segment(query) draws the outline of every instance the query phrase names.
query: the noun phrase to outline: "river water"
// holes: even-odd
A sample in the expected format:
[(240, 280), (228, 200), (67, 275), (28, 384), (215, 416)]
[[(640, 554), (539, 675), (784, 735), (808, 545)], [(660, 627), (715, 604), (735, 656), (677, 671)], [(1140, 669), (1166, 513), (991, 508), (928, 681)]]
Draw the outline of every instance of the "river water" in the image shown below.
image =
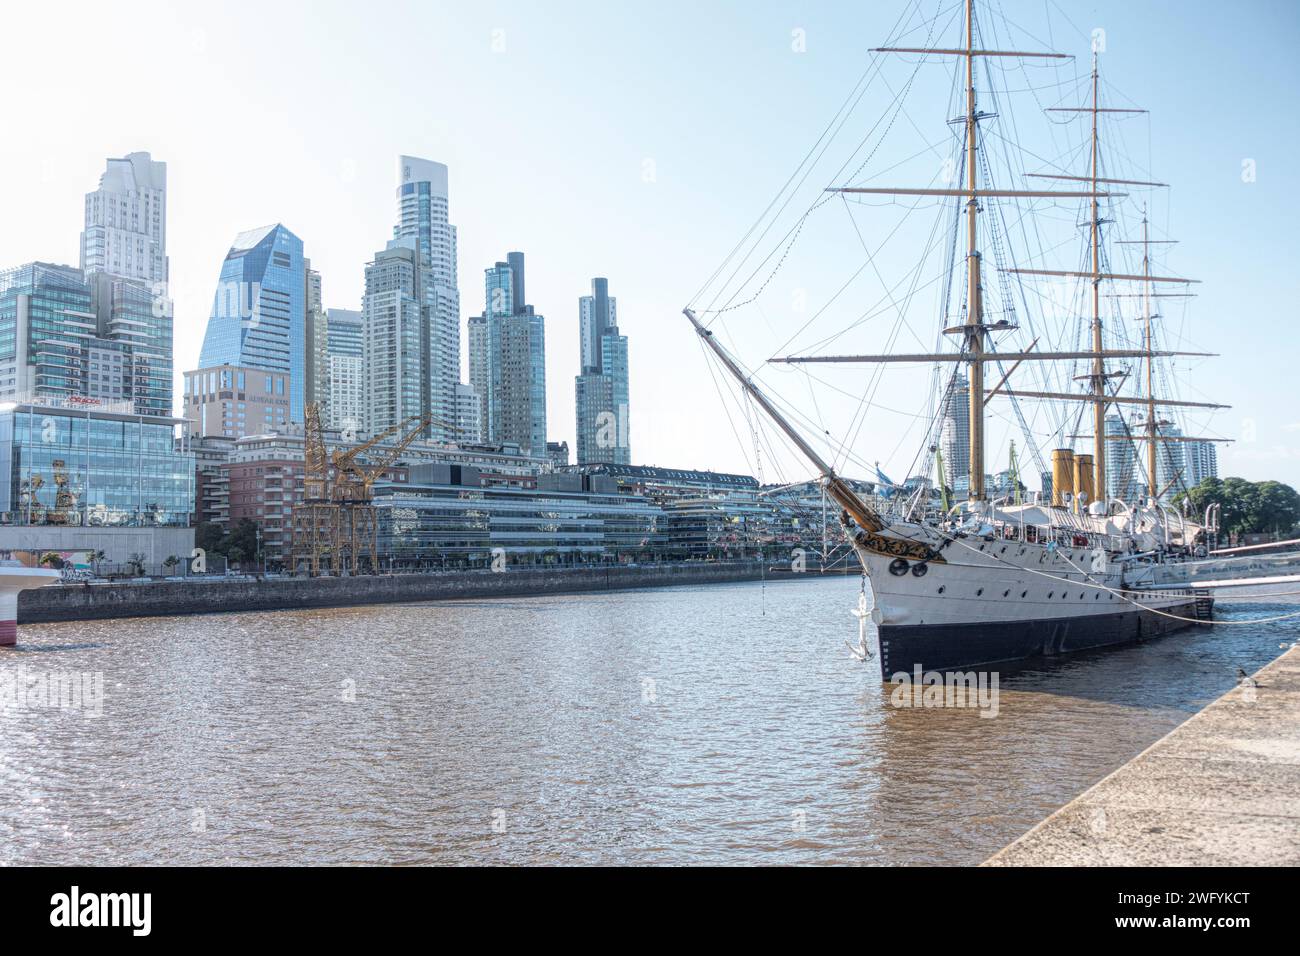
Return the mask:
[[(553, 863), (643, 864), (978, 863), (1231, 687), (1238, 665), (1252, 672), (1300, 637), (1300, 622), (1196, 629), (1145, 645), (1068, 659), (1001, 678), (996, 718), (972, 709), (898, 709), (874, 667), (852, 661), (845, 642), (856, 642), (856, 578), (827, 579), (415, 605), (22, 626), (18, 648), (0, 651), (0, 674), (34, 687), (52, 672), (88, 675), (81, 707), (46, 707), (38, 697), (0, 703), (0, 864), (350, 864)], [(1245, 620), (1297, 609), (1257, 603), (1224, 610), (1225, 619)], [(93, 674), (102, 674), (103, 696), (95, 707)]]

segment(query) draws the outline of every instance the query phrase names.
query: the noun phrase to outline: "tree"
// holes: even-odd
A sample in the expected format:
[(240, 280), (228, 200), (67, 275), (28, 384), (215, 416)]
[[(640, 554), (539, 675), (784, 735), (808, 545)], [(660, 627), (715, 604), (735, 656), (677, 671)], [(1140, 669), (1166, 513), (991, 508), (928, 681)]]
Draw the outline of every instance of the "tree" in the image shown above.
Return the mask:
[(47, 552), (41, 558), (39, 563), (43, 566), (56, 570), (62, 570), (65, 564), (63, 558), (58, 554), (54, 552)]
[[(257, 555), (259, 542), (258, 525), (250, 519), (244, 518), (239, 520), (223, 543), (227, 554), (232, 561), (241, 561), (246, 558), (253, 558)], [(239, 551), (239, 557), (236, 557), (235, 551)]]
[(1206, 479), (1192, 489), (1174, 496), (1174, 505), (1179, 508), (1185, 500), (1194, 517), (1203, 516), (1207, 507), (1212, 503), (1220, 506), (1220, 533), (1227, 534), (1291, 533), (1300, 523), (1300, 495), (1292, 487), (1276, 481), (1250, 482), (1240, 478), (1230, 477), (1222, 480), (1215, 478)]
[(221, 525), (214, 522), (202, 522), (195, 529), (195, 546), (210, 554), (216, 554), (223, 553), (222, 544), (225, 533)]
[(180, 558), (174, 555), (169, 555), (163, 562), (164, 567), (170, 572), (180, 563)]
[(98, 576), (99, 564), (107, 558), (106, 553), (102, 550), (95, 550), (90, 553), (90, 558), (94, 572)]
[(139, 577), (145, 576), (145, 554), (136, 552), (131, 554), (129, 559), (128, 564), (134, 576)]

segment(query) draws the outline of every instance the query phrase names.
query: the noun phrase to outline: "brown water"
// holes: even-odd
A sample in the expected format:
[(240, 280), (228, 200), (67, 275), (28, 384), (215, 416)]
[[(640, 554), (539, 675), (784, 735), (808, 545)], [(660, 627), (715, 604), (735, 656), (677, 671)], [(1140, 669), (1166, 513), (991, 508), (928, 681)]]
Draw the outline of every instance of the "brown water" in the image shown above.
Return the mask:
[[(0, 863), (340, 864), (345, 863), (978, 863), (1227, 689), (1239, 665), (1251, 671), (1277, 656), (1280, 641), (1300, 639), (1300, 623), (1191, 630), (1156, 643), (1077, 658), (1001, 679), (999, 716), (985, 720), (974, 710), (895, 710), (874, 669), (851, 661), (844, 641), (856, 639), (854, 578), (369, 608), (23, 626), (18, 648), (0, 652), (0, 677), (19, 672), (103, 672), (105, 696), (98, 719), (78, 710), (0, 704)], [(1229, 615), (1263, 617), (1259, 604)]]

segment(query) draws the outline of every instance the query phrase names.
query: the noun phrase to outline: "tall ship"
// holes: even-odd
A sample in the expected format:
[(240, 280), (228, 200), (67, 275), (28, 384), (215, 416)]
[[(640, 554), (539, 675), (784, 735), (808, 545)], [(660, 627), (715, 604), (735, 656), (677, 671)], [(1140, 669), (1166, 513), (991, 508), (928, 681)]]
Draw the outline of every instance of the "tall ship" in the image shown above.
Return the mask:
[[(1099, 75), (1105, 35), (1092, 37), (1090, 60), (1025, 47), (1012, 26), (970, 1), (901, 19), (888, 45), (873, 50), (864, 76), (783, 192), (683, 312), (739, 407), (756, 457), (786, 455), (816, 471), (870, 585), (882, 673), (991, 667), (1153, 638), (1207, 621), (1213, 611), (1209, 593), (1180, 585), (1176, 566), (1203, 553), (1215, 519), (1174, 506), (1184, 443), (1222, 440), (1189, 436), (1176, 423), (1226, 406), (1176, 397), (1181, 377), (1212, 354), (1166, 347), (1161, 304), (1187, 296), (1191, 282), (1153, 263), (1170, 240), (1154, 237), (1147, 206), (1165, 184), (1128, 172), (1133, 165), (1107, 151), (1109, 124), (1146, 112), (1111, 94)], [(763, 299), (832, 212), (840, 231), (808, 258), (851, 250), (848, 279), (830, 279), (814, 310), (804, 309), (791, 325), (792, 342), (804, 332), (812, 345), (747, 366), (741, 358), (751, 321), (774, 324)], [(868, 466), (853, 448), (874, 439), (873, 416), (910, 415), (920, 478), (895, 486), (877, 470), (877, 494), (864, 494), (846, 479), (848, 468)], [(868, 130), (830, 180), (813, 178), (835, 135)], [(887, 346), (866, 354), (826, 354), (813, 347), (869, 334), (874, 327)], [(881, 382), (900, 366), (928, 370), (910, 407), (901, 386), (881, 396)], [(1009, 464), (1002, 476), (989, 475), (990, 421), (997, 424)], [(826, 426), (819, 390), (852, 411), (838, 430)], [(1020, 140), (1034, 122), (1049, 124), (1054, 153)], [(917, 157), (931, 180), (896, 186), (891, 178)], [(1031, 493), (1021, 481), (1018, 460), (1037, 463), (1044, 490)], [(886, 148), (891, 132), (909, 131), (921, 140), (917, 152)], [(950, 99), (917, 108), (913, 98), (946, 88)], [(1026, 92), (1033, 97), (1036, 116), (1014, 115)], [(817, 187), (806, 206), (795, 203), (802, 183)], [(906, 340), (936, 343), (922, 352), (898, 348)], [(919, 265), (899, 252), (914, 238)], [(906, 65), (891, 78), (883, 64), (892, 58)], [(860, 108), (870, 111), (859, 128), (851, 122)]]

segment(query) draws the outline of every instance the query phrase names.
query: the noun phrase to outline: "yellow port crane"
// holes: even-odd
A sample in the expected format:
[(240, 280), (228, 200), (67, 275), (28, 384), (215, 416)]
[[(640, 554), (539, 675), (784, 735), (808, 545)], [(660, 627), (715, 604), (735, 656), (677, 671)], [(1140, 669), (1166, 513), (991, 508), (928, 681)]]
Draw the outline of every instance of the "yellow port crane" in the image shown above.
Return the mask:
[[(373, 484), (432, 423), (457, 430), (432, 415), (412, 416), (380, 432), (360, 444), (327, 453), (318, 403), (306, 407), (304, 500), (295, 507), (291, 567), (295, 572), (304, 565), (309, 574), (318, 575), (325, 563), (334, 574), (377, 571), (377, 512), (373, 505)], [(381, 444), (406, 430), (392, 447), (380, 448)]]

